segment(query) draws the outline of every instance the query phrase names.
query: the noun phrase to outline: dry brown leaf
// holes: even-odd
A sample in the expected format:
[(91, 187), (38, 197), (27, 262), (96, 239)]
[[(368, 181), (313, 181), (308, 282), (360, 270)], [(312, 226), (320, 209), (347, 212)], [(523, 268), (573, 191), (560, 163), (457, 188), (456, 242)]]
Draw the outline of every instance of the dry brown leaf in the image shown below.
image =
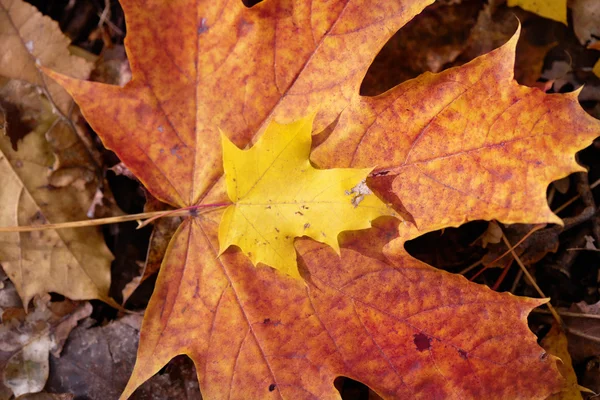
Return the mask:
[(379, 94), (406, 80), (414, 78), (425, 71), (438, 72), (442, 70), (444, 66), (454, 61), (461, 53), (467, 44), (465, 40), (474, 25), (482, 5), (481, 0), (465, 0), (460, 3), (442, 0), (436, 2), (424, 9), (422, 13), (417, 16), (394, 35), (381, 50), (369, 68), (361, 86), (361, 94), (369, 96)]
[[(91, 191), (89, 200), (91, 204), (95, 188), (102, 179), (100, 157), (95, 151), (78, 110), (71, 98), (61, 87), (41, 73), (40, 66), (52, 66), (64, 72), (83, 78), (89, 77), (94, 63), (71, 53), (70, 41), (60, 30), (57, 23), (39, 12), (32, 6), (20, 0), (0, 0), (0, 34), (3, 40), (3, 51), (0, 55), (0, 76), (21, 82), (1, 82), (0, 105), (9, 104), (22, 112), (12, 121), (26, 120), (34, 123), (24, 126), (20, 138), (34, 129), (45, 129), (45, 134), (56, 157), (48, 179), (51, 185), (61, 187), (73, 184), (78, 185), (79, 189)], [(14, 138), (11, 126), (9, 126), (9, 135)], [(28, 102), (27, 107), (22, 107), (25, 98)], [(16, 148), (16, 139), (12, 146)]]
[[(56, 292), (75, 300), (98, 298), (109, 302), (108, 291), (110, 284), (110, 264), (113, 258), (99, 230), (95, 226), (82, 229), (55, 230), (21, 233), (0, 233), (0, 262), (17, 289), (26, 307), (33, 295), (49, 292)], [(49, 185), (47, 173), (54, 163), (54, 156), (44, 134), (44, 129), (37, 129), (24, 138), (22, 150), (13, 151), (9, 138), (0, 132), (0, 192), (0, 226), (17, 226), (43, 224), (49, 222), (55, 223), (86, 219), (86, 214), (90, 199), (89, 192), (72, 186), (59, 188)]]
[[(568, 327), (567, 331), (569, 344), (569, 352), (576, 363), (584, 362), (592, 357), (600, 355), (600, 320), (587, 318), (576, 318), (564, 317), (567, 328)], [(569, 311), (599, 316), (600, 314), (600, 302), (593, 304), (588, 304), (584, 301), (574, 304), (570, 307)]]
[(70, 41), (60, 30), (58, 23), (43, 15), (33, 6), (20, 0), (0, 0), (0, 35), (3, 39), (3, 48), (0, 54), (0, 75), (13, 79), (24, 80), (46, 90), (56, 105), (63, 113), (67, 113), (72, 104), (72, 99), (59, 85), (45, 77), (39, 70), (40, 64), (64, 73), (84, 79), (88, 77), (92, 68), (92, 64), (81, 58), (71, 55), (68, 48)]
[[(116, 399), (124, 387), (134, 364), (142, 316), (131, 314), (105, 325), (91, 328), (84, 323), (80, 324), (72, 333), (61, 357), (57, 358), (51, 357), (50, 366), (52, 373), (48, 381), (47, 390), (59, 392), (70, 392), (75, 394), (76, 398), (106, 400)], [(131, 398), (136, 400), (153, 399), (197, 400), (201, 398), (193, 363), (185, 357), (179, 357), (168, 364), (163, 373), (154, 377), (144, 384)], [(81, 367), (83, 359), (86, 368)]]
[[(519, 8), (509, 8), (490, 2), (481, 11), (468, 39), (465, 51), (458, 57), (456, 65), (469, 61), (498, 47), (510, 39), (520, 21), (522, 25), (522, 33), (518, 41), (515, 65), (515, 79), (520, 83), (532, 87), (541, 75), (545, 55), (556, 44), (551, 31), (546, 28), (548, 21), (526, 12)], [(540, 32), (546, 33), (540, 37)]]

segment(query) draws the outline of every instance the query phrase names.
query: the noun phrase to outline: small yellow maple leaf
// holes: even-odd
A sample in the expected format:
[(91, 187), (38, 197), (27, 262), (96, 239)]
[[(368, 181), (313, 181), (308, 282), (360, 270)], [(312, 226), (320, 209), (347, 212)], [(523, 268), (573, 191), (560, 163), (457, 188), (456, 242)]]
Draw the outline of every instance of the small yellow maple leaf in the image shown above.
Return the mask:
[(526, 10), (534, 13), (543, 17), (557, 21), (567, 25), (567, 0), (508, 0), (507, 5), (510, 7), (518, 6)]
[(600, 78), (600, 58), (596, 63), (593, 68), (593, 72), (596, 76)]
[(271, 123), (256, 144), (250, 150), (241, 150), (222, 133), (223, 157), (228, 196), (234, 204), (226, 209), (219, 227), (220, 255), (231, 245), (237, 245), (252, 261), (254, 265), (261, 262), (299, 279), (294, 243), (294, 237), (307, 236), (332, 247), (339, 254), (338, 234), (342, 231), (370, 228), (372, 220), (384, 215), (396, 215), (392, 209), (385, 204), (370, 191), (365, 182), (371, 169), (360, 169), (344, 168), (321, 170), (314, 168), (309, 161), (313, 115), (286, 125)]

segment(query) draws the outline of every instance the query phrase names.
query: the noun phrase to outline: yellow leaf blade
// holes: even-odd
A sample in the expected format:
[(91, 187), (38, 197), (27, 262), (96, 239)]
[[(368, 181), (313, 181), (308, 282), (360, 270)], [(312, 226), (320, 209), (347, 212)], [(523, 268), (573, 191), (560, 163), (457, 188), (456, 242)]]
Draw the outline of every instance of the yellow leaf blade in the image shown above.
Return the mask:
[(510, 7), (518, 6), (526, 10), (539, 15), (545, 18), (551, 19), (567, 25), (567, 0), (508, 0), (507, 5)]
[(272, 123), (254, 147), (248, 150), (240, 150), (223, 135), (223, 155), (228, 195), (235, 204), (229, 207), (224, 214), (219, 230), (220, 254), (233, 244), (239, 246), (252, 261), (254, 265), (264, 263), (294, 277), (299, 277), (294, 246), (294, 237), (307, 236), (330, 246), (339, 254), (338, 234), (343, 231), (369, 228), (372, 220), (383, 215), (394, 215), (393, 211), (374, 195), (364, 183), (371, 168), (361, 169), (342, 168), (326, 170), (318, 170), (311, 166), (309, 159), (313, 115), (286, 125)]

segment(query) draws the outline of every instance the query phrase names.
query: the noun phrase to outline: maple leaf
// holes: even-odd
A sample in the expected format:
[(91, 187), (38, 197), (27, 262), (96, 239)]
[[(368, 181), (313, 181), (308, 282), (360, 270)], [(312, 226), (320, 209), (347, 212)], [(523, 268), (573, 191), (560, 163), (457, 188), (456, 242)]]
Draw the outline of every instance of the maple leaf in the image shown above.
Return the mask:
[(51, 73), (74, 96), (92, 126), (156, 197), (178, 207), (226, 202), (218, 127), (229, 133), (237, 147), (244, 147), (273, 120), (288, 123), (317, 112), (313, 129), (324, 142), (310, 156), (318, 167), (382, 167), (372, 174), (373, 185), (418, 224), (401, 226), (398, 238), (397, 223), (382, 224), (375, 229), (342, 235), (340, 257), (328, 246), (306, 239), (295, 241), (305, 282), (290, 278), (268, 267), (254, 267), (243, 253), (230, 248), (219, 257), (217, 231), (223, 212), (215, 210), (184, 221), (170, 242), (143, 324), (136, 368), (122, 397), (126, 397), (174, 356), (187, 353), (195, 362), (203, 394), (208, 398), (340, 398), (332, 380), (341, 374), (360, 381), (387, 398), (543, 398), (560, 388), (554, 357), (547, 357), (527, 327), (526, 315), (542, 301), (501, 294), (415, 261), (398, 244), (427, 231), (477, 218), (526, 223), (559, 221), (541, 200), (550, 181), (580, 169), (572, 154), (599, 134), (599, 125), (576, 104), (576, 94), (549, 96), (512, 82), (516, 37), (505, 46), (460, 68), (422, 76), (373, 99), (359, 96), (360, 82), (375, 55), (392, 33), (432, 1), (407, 0), (365, 5), (357, 1), (315, 1), (308, 3), (267, 0), (247, 10), (240, 2), (146, 1), (121, 1), (129, 23), (126, 42), (134, 79), (123, 88), (76, 80)]
[(370, 228), (370, 222), (380, 216), (395, 214), (370, 191), (365, 182), (372, 169), (343, 169), (319, 170), (312, 167), (308, 159), (311, 145), (312, 116), (287, 125), (282, 125), (272, 122), (251, 150), (241, 151), (223, 135), (223, 153), (228, 195), (234, 205), (228, 207), (223, 216), (219, 230), (220, 254), (232, 245), (238, 245), (249, 257), (255, 265), (260, 262), (299, 278), (293, 239), (298, 236), (307, 236), (330, 246), (339, 254), (338, 234), (342, 231)]

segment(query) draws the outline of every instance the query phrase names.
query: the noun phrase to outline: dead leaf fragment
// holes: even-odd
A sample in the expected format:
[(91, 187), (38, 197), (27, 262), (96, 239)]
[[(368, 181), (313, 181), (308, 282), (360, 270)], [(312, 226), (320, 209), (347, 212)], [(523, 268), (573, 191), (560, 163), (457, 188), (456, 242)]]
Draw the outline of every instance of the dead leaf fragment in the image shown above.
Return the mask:
[(600, 21), (600, 2), (593, 0), (569, 0), (569, 5), (572, 11), (573, 23), (573, 29), (577, 37), (582, 45), (587, 46), (594, 42), (600, 40), (600, 24), (597, 22)]
[(561, 391), (550, 396), (545, 400), (582, 400), (582, 398), (570, 355), (568, 351), (568, 345), (567, 336), (557, 324), (553, 324), (551, 329), (546, 335), (541, 343), (542, 347), (551, 354), (559, 358), (560, 360), (557, 365), (558, 369), (565, 380)]
[[(128, 315), (104, 326), (88, 327), (92, 322), (80, 324), (72, 333), (60, 358), (51, 357), (50, 364), (52, 373), (49, 379), (47, 388), (52, 391), (71, 392), (78, 398), (85, 398), (103, 400), (110, 400), (118, 398), (134, 365), (142, 316), (136, 315)], [(167, 366), (163, 374), (158, 375), (147, 382), (132, 396), (132, 400), (159, 399), (196, 400), (201, 398), (193, 365), (189, 360), (179, 357)]]
[(11, 389), (15, 396), (41, 391), (45, 386), (49, 371), (48, 357), (51, 351), (58, 354), (71, 329), (77, 325), (77, 321), (88, 316), (93, 312), (91, 306), (88, 302), (79, 307), (74, 306), (69, 302), (66, 307), (51, 307), (54, 305), (47, 302), (50, 297), (37, 300), (34, 310), (25, 317), (23, 321), (16, 319), (5, 321), (0, 326), (0, 350), (11, 355), (4, 365), (2, 378), (5, 385)]

